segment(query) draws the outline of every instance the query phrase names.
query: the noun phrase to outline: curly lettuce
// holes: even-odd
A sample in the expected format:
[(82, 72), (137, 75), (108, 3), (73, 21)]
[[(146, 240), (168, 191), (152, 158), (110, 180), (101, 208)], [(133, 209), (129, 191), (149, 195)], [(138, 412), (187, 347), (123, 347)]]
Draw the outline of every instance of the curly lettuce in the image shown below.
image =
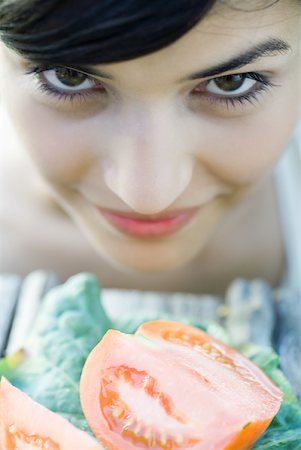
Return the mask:
[[(0, 376), (4, 376), (13, 384), (27, 393), (34, 399), (51, 410), (63, 416), (80, 429), (92, 434), (81, 409), (79, 397), (79, 385), (82, 368), (88, 355), (109, 328), (119, 329), (120, 331), (134, 333), (143, 322), (156, 319), (173, 319), (162, 314), (152, 317), (141, 314), (125, 320), (121, 317), (115, 323), (109, 320), (101, 304), (101, 291), (97, 280), (92, 274), (80, 274), (69, 279), (66, 283), (51, 290), (44, 299), (38, 319), (30, 337), (22, 349), (14, 354), (0, 360)], [(254, 450), (301, 450), (301, 408), (286, 378), (279, 368), (279, 356), (270, 348), (249, 344), (237, 349), (260, 367), (284, 393), (282, 405), (278, 413), (267, 430), (254, 446)], [(217, 323), (192, 323), (225, 343), (231, 344), (225, 330)]]

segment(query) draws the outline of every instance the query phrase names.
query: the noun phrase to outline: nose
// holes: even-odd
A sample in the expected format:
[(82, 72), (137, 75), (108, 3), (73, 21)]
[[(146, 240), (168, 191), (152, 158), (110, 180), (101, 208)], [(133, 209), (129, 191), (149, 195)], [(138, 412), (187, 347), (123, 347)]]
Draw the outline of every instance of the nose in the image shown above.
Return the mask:
[[(193, 167), (193, 160), (190, 155), (187, 146), (187, 140), (175, 115), (159, 106), (152, 111), (139, 108), (129, 114), (129, 112), (120, 120), (118, 128), (114, 128), (114, 136), (110, 141), (109, 158), (105, 175), (105, 183), (117, 196), (135, 212), (148, 215), (160, 213), (172, 205), (186, 189), (192, 177)], [(116, 137), (116, 129), (118, 133)]]

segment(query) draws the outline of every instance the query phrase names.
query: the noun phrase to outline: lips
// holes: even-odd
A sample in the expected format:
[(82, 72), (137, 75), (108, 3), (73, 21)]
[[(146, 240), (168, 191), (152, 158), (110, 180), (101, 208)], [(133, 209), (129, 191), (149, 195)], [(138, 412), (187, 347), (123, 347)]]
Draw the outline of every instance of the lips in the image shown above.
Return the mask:
[(184, 227), (193, 217), (199, 208), (193, 208), (186, 210), (179, 211), (163, 216), (145, 216), (114, 211), (101, 208), (98, 208), (104, 218), (113, 226), (120, 231), (128, 235), (143, 238), (160, 238), (175, 233)]

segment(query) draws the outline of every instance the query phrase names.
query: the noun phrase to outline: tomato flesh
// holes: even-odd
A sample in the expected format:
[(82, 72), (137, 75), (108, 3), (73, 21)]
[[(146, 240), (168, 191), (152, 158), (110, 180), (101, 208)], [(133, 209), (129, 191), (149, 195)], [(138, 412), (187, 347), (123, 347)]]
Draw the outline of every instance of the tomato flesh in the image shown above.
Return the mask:
[(12, 385), (3, 377), (0, 383), (0, 450), (102, 450), (103, 448), (98, 441), (97, 441), (88, 434), (73, 426), (70, 422), (31, 399), (28, 395)]
[(282, 397), (282, 393), (271, 381), (263, 371), (256, 366), (249, 360), (229, 346), (210, 336), (210, 337), (203, 331), (192, 326), (172, 321), (158, 320), (156, 321), (148, 322), (141, 325), (136, 331), (136, 335), (141, 335), (147, 338), (157, 340), (161, 340), (175, 345), (189, 348), (201, 355), (205, 355), (212, 360), (222, 365), (222, 367), (227, 367), (237, 374), (246, 381), (256, 383), (261, 387), (269, 391), (273, 397)]
[(160, 433), (154, 428), (142, 421), (140, 421), (132, 414), (130, 406), (122, 400), (116, 391), (116, 383), (119, 379), (134, 389), (144, 390), (145, 395), (155, 400), (165, 413), (179, 422), (184, 423), (183, 419), (173, 411), (173, 406), (172, 399), (159, 390), (158, 382), (145, 371), (140, 371), (127, 366), (123, 365), (118, 367), (111, 367), (106, 370), (102, 377), (102, 387), (99, 398), (100, 407), (107, 422), (109, 427), (112, 431), (116, 432), (123, 436), (125, 440), (130, 441), (135, 444), (141, 444), (147, 448), (161, 449), (165, 450), (175, 448), (179, 449), (188, 447), (199, 441), (195, 439), (186, 439), (179, 435), (174, 438)]
[(282, 394), (278, 388), (255, 366), (232, 349), (194, 328), (171, 322), (160, 323), (156, 321), (142, 326), (135, 337), (110, 330), (90, 354), (83, 369), (80, 388), (82, 407), (86, 417), (94, 433), (109, 450), (134, 450), (151, 448), (159, 450), (249, 450), (265, 430), (280, 407)]
[(136, 331), (136, 335), (142, 335), (149, 338), (158, 339), (193, 349), (193, 350), (202, 352), (216, 361), (234, 368), (236, 365), (233, 358), (239, 354), (218, 340), (208, 336), (205, 332), (189, 325), (171, 321), (162, 321), (158, 320), (142, 324)]
[(20, 448), (24, 448), (25, 445), (28, 446), (30, 445), (31, 448), (37, 450), (60, 450), (59, 445), (49, 438), (45, 438), (40, 436), (41, 435), (33, 434), (29, 435), (22, 431), (17, 430), (14, 425), (10, 425), (6, 431), (7, 435), (6, 437), (7, 445), (7, 450), (14, 450)]
[[(212, 343), (207, 342), (202, 335), (198, 336), (199, 335), (193, 334), (189, 335), (183, 331), (179, 330), (167, 330), (161, 334), (163, 340), (187, 347), (192, 348), (197, 351), (201, 351), (205, 352), (208, 356), (217, 361), (223, 364), (228, 365), (231, 367), (235, 367), (235, 363), (230, 357), (226, 355)], [(141, 334), (143, 334), (143, 328), (140, 329)], [(146, 336), (150, 336), (147, 333)]]

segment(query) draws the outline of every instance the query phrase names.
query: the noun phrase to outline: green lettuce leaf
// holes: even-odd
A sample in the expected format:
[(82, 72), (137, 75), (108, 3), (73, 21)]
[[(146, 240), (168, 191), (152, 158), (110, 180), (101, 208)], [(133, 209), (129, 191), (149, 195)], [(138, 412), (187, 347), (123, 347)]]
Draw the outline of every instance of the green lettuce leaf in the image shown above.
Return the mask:
[(76, 426), (92, 434), (81, 409), (79, 394), (79, 384), (82, 368), (88, 355), (111, 325), (100, 302), (100, 288), (96, 278), (89, 274), (80, 274), (69, 279), (66, 283), (51, 290), (44, 300), (34, 329), (24, 348), (15, 354), (0, 360), (0, 378), (3, 374), (12, 384), (24, 391), (32, 398), (53, 411), (63, 416)]
[[(107, 317), (100, 301), (100, 288), (97, 280), (92, 274), (79, 274), (68, 280), (64, 285), (54, 288), (45, 298), (35, 327), (25, 347), (13, 355), (0, 360), (0, 378), (3, 374), (10, 382), (24, 391), (41, 404), (66, 418), (77, 427), (93, 435), (82, 412), (79, 397), (79, 384), (82, 368), (89, 353), (110, 327), (128, 333), (134, 333), (139, 326), (146, 321), (160, 319), (173, 319), (169, 315), (157, 313), (151, 316), (135, 311), (134, 317), (121, 317), (112, 324)], [(301, 408), (287, 380), (279, 368), (279, 357), (272, 349), (249, 344), (237, 349), (260, 367), (284, 393), (282, 406), (268, 429), (254, 446), (254, 450), (301, 450)], [(196, 326), (231, 346), (231, 342), (227, 333), (220, 325), (212, 322), (190, 322), (183, 318), (183, 322)]]
[(296, 398), (288, 381), (279, 368), (279, 357), (271, 348), (248, 344), (239, 349), (242, 353), (260, 367), (279, 388), (283, 391), (284, 395), (282, 404), (278, 413), (267, 430), (255, 445), (254, 450), (301, 450), (301, 407)]

